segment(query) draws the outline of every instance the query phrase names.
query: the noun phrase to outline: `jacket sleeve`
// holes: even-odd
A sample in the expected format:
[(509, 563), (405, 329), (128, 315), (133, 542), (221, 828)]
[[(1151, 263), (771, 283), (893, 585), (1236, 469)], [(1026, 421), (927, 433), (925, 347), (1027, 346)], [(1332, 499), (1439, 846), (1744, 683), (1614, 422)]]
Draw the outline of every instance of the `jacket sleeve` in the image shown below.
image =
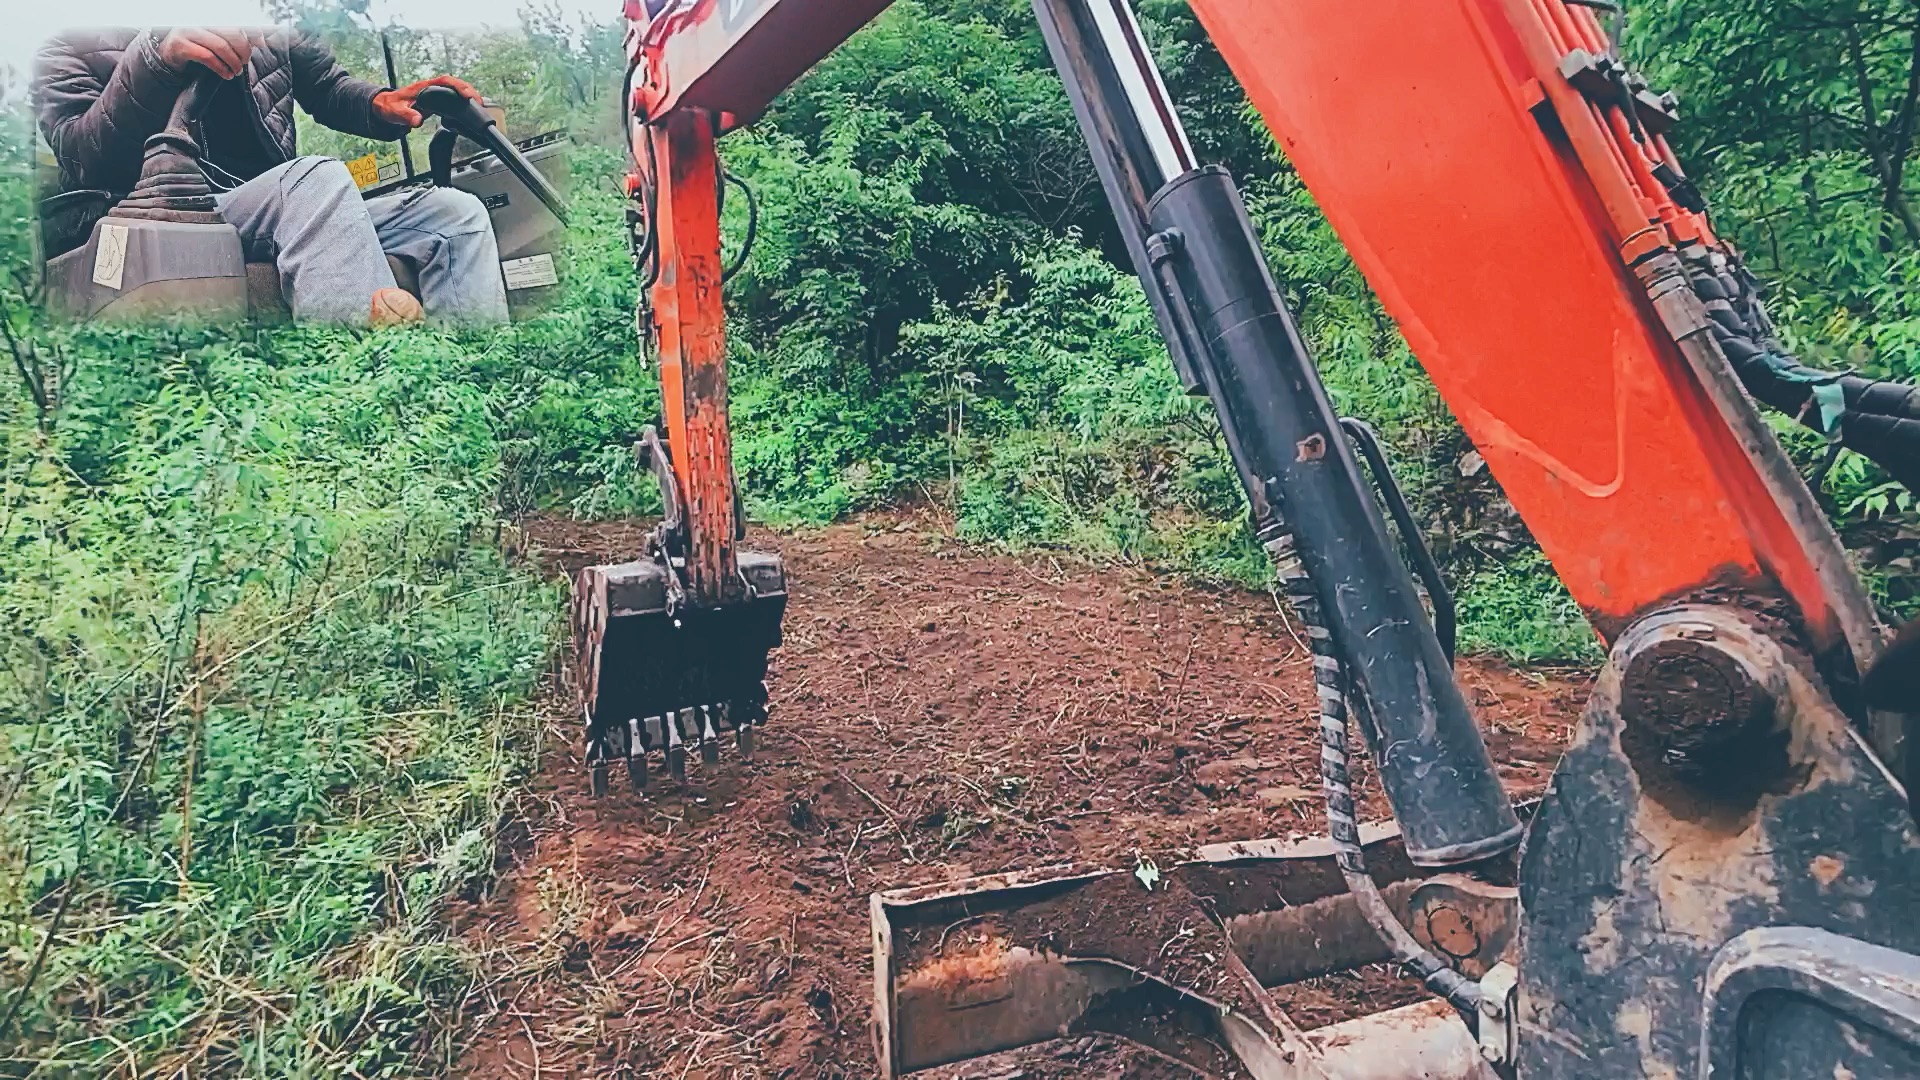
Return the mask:
[(52, 39), (35, 55), (34, 102), (39, 128), (58, 162), (66, 189), (97, 188), (125, 194), (139, 178), (144, 141), (164, 127), (185, 79), (161, 62), (154, 31), (142, 31), (128, 44), (111, 73), (103, 80), (87, 65), (85, 44), (63, 36)]
[(395, 141), (407, 134), (408, 126), (379, 120), (373, 113), (372, 100), (384, 87), (351, 75), (340, 65), (327, 46), (311, 34), (296, 31), (290, 44), (289, 55), (292, 68), (294, 97), (305, 111), (324, 126), (353, 135), (385, 141)]

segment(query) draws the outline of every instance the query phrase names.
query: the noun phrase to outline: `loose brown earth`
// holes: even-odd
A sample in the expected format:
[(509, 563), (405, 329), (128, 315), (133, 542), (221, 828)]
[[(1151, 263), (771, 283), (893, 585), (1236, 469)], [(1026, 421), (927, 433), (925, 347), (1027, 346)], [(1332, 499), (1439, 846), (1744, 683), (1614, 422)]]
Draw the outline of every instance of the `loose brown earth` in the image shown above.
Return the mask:
[[(871, 1077), (869, 893), (1069, 860), (1128, 866), (1143, 851), (1165, 860), (1204, 842), (1321, 832), (1310, 664), (1295, 627), (1268, 594), (1179, 583), (1141, 569), (982, 553), (950, 540), (926, 520), (892, 518), (756, 540), (784, 553), (792, 582), (785, 641), (771, 673), (772, 717), (754, 761), (694, 767), (686, 786), (588, 796), (569, 691), (553, 693), (546, 760), (496, 890), (460, 915), (460, 932), (491, 958), (494, 973), (470, 1006), (481, 1019), (459, 1074), (481, 1080), (512, 1077), (822, 1078)], [(1585, 695), (1585, 681), (1468, 659), (1460, 667), (1504, 776), (1517, 795), (1541, 789)], [(1026, 1051), (929, 1075), (978, 1078), (1182, 1077), (1190, 1074), (1128, 1047), (1094, 1040)], [(1315, 1026), (1419, 997), (1383, 969), (1292, 988), (1285, 1004), (1302, 1026)], [(557, 572), (633, 554), (641, 527), (539, 519), (528, 528), (534, 555)], [(1367, 797), (1369, 816), (1385, 815), (1377, 792)]]

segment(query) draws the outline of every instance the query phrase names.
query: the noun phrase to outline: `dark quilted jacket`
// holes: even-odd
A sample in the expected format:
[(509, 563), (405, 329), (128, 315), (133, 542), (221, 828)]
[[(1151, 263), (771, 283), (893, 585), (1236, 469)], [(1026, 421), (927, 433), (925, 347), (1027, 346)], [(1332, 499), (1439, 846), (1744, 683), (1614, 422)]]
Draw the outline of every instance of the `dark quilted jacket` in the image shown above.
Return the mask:
[[(104, 29), (72, 32), (52, 39), (37, 53), (32, 98), (40, 130), (60, 165), (62, 190), (98, 189), (125, 194), (139, 177), (144, 141), (164, 126), (177, 94), (200, 68), (192, 64), (186, 73), (172, 71), (159, 58), (158, 45), (167, 30)], [(382, 87), (347, 74), (322, 42), (298, 31), (277, 27), (264, 30), (264, 42), (253, 49), (244, 77), (266, 155), (275, 163), (293, 158), (295, 151), (295, 101), (321, 124), (350, 134), (382, 140), (398, 140), (407, 129), (374, 118), (372, 100)]]

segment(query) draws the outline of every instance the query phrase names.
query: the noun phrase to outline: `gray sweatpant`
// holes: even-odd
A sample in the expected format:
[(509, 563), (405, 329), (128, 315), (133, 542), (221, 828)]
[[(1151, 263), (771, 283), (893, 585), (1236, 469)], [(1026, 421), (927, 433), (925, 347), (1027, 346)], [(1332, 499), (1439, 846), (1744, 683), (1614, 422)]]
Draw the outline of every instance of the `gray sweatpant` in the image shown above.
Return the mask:
[(330, 158), (307, 156), (294, 159), (216, 196), (221, 213), (239, 232), (249, 260), (274, 261), (293, 317), (300, 321), (366, 325), (369, 321), (372, 293), (397, 285), (384, 254), (396, 255), (416, 266), (424, 311), (434, 321), (467, 325), (504, 323), (508, 317), (505, 288), (489, 212), (475, 196), (459, 190), (427, 187), (363, 200), (344, 163)]

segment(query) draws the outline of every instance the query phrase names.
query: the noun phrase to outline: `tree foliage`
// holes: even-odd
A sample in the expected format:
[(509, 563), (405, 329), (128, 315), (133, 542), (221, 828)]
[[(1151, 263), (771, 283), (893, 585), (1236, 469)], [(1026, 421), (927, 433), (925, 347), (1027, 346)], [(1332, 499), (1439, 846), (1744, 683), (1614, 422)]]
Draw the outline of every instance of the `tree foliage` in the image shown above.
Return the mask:
[[(1794, 2), (1665, 0), (1633, 7), (1627, 43), (1658, 83), (1678, 91), (1685, 115), (1678, 142), (1694, 172), (1708, 183), (1719, 217), (1743, 243), (1757, 267), (1815, 307), (1814, 318), (1843, 311), (1873, 320), (1889, 312), (1879, 286), (1904, 273), (1920, 243), (1912, 170), (1920, 94), (1920, 8), (1906, 0), (1838, 0), (1817, 4)], [(1895, 362), (1885, 370), (1910, 376), (1914, 371)]]

